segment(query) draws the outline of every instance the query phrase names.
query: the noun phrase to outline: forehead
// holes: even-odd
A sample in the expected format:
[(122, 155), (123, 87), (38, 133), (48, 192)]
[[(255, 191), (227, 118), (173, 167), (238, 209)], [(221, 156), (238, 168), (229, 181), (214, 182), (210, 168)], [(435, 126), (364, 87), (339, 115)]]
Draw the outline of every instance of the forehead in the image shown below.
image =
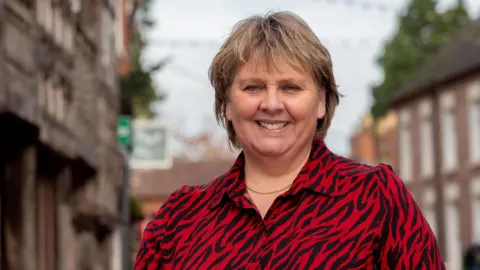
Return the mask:
[(283, 58), (274, 59), (264, 58), (251, 58), (244, 64), (240, 66), (235, 77), (235, 81), (242, 80), (246, 80), (254, 78), (262, 78), (291, 79), (304, 80), (313, 79), (311, 73), (308, 68), (303, 65), (297, 60), (291, 60)]

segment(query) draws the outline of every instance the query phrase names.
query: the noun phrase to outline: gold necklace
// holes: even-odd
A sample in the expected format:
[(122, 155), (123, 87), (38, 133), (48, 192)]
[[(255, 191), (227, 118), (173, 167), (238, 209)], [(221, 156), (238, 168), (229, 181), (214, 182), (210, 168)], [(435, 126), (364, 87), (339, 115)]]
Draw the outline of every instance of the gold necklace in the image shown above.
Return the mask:
[(252, 189), (247, 186), (246, 187), (248, 190), (254, 193), (262, 195), (268, 195), (277, 193), (285, 190), (291, 187), (292, 185), (293, 184), (289, 184), (289, 185), (281, 189), (273, 191), (267, 192), (262, 192), (256, 191)]

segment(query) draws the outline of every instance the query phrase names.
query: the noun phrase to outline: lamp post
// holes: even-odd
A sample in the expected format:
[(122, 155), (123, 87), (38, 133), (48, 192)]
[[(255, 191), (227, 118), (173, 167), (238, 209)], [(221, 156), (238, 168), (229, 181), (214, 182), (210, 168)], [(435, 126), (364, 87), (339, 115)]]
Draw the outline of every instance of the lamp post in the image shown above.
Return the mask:
[(132, 243), (130, 225), (131, 227), (130, 216), (130, 169), (129, 162), (132, 143), (132, 121), (131, 116), (121, 116), (118, 120), (117, 131), (118, 142), (123, 156), (123, 174), (121, 193), (121, 207), (120, 211), (123, 223), (121, 230), (122, 245), (122, 270), (129, 270), (133, 268), (132, 265), (131, 251)]

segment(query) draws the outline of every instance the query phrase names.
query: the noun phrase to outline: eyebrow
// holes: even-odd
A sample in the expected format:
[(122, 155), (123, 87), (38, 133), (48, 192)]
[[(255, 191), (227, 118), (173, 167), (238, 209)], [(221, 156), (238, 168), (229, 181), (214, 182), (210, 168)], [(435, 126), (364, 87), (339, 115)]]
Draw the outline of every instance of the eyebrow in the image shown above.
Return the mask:
[(293, 84), (304, 85), (306, 84), (306, 80), (304, 79), (300, 79), (286, 78), (288, 79), (283, 79), (279, 81), (282, 84)]
[(236, 82), (237, 84), (242, 85), (253, 83), (264, 83), (265, 80), (260, 78), (249, 78), (247, 79), (241, 79)]
[[(243, 79), (239, 79), (236, 83), (240, 85), (243, 85), (253, 83), (265, 83), (265, 79), (260, 78), (256, 77), (251, 77), (253, 78)], [(276, 81), (280, 84), (297, 84), (304, 85), (306, 84), (306, 80), (304, 79), (284, 78), (286, 79), (281, 79), (278, 81)]]

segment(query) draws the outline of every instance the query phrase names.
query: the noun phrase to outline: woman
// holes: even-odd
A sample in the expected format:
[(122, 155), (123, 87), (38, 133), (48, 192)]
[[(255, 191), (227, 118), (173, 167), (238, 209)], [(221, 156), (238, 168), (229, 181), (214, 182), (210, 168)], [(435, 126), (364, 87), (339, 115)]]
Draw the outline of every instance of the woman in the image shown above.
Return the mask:
[(207, 186), (184, 186), (172, 194), (145, 229), (144, 238), (136, 259), (135, 269), (392, 269), (425, 269), (432, 270), (445, 268), (434, 235), (422, 214), (402, 182), (387, 164), (371, 167), (360, 164), (330, 152), (323, 142), (339, 100), (329, 53), (304, 21), (292, 13), (279, 12), (249, 18), (238, 23), (215, 57), (210, 68), (210, 78), (215, 91), (215, 110), (218, 120), (225, 125), (231, 144), (242, 151), (232, 168)]

